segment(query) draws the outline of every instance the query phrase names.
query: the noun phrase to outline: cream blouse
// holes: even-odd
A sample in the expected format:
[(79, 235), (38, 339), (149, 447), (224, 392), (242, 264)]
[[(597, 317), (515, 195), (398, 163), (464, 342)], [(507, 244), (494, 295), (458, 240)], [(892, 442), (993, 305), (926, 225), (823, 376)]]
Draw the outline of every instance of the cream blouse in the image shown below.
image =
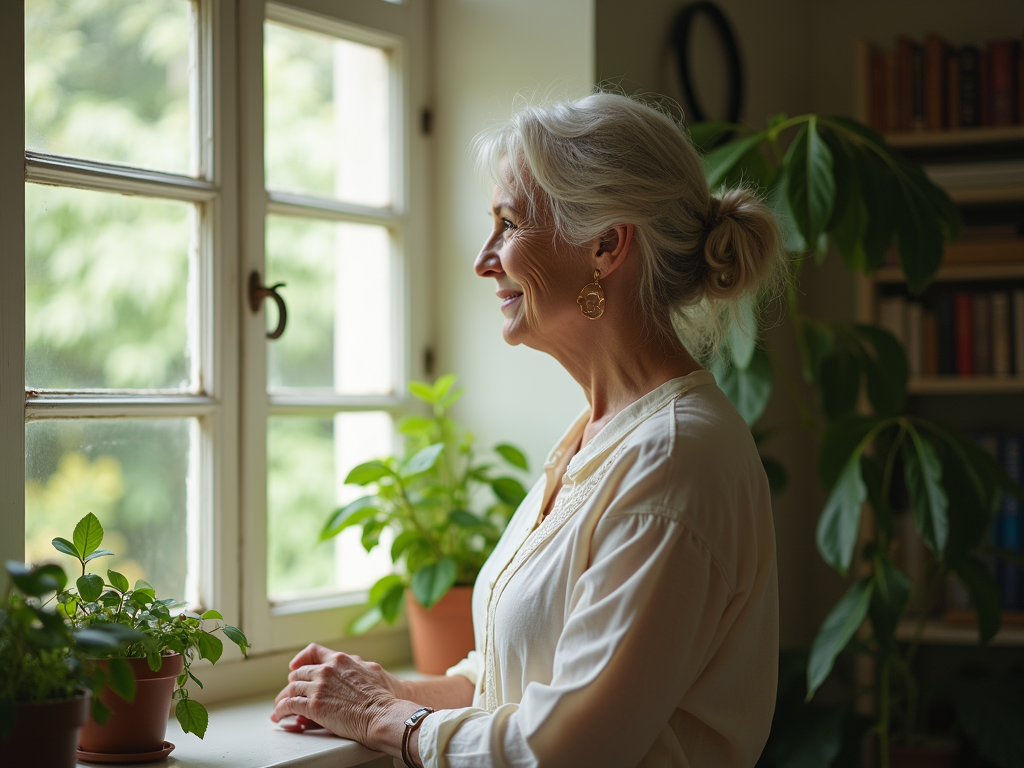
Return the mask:
[(766, 741), (773, 712), (777, 677), (778, 615), (775, 540), (767, 480), (748, 429), (708, 372), (700, 371), (665, 383), (615, 416), (570, 462), (550, 515), (540, 515), (554, 487), (559, 459), (578, 444), (590, 412), (583, 412), (549, 456), (545, 472), (522, 503), (478, 578), (472, 599), (476, 650), (447, 673), (464, 675), (476, 684), (473, 707), (435, 712), (423, 721), (418, 746), (426, 768), (513, 766), (594, 767), (671, 766), (734, 768), (754, 765)]

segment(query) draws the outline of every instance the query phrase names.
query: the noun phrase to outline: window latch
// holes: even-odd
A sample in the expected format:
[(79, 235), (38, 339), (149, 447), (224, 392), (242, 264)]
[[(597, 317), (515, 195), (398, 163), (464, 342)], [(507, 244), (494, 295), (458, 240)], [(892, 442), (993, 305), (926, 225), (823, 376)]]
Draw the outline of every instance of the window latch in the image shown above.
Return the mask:
[(253, 270), (250, 275), (248, 289), (249, 305), (253, 313), (258, 312), (264, 299), (268, 297), (272, 298), (277, 305), (278, 313), (278, 323), (274, 331), (266, 331), (266, 337), (271, 340), (279, 338), (284, 332), (287, 319), (287, 312), (285, 302), (276, 289), (284, 287), (285, 283), (279, 283), (269, 287), (262, 285), (258, 271)]

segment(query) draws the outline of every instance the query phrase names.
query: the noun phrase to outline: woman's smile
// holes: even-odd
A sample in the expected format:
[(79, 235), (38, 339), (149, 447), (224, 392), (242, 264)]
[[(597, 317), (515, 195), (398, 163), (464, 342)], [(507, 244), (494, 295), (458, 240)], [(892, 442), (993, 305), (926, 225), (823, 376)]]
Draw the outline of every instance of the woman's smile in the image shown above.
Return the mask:
[(497, 290), (496, 295), (502, 300), (501, 309), (503, 310), (513, 305), (524, 294), (520, 291), (516, 291), (508, 289)]

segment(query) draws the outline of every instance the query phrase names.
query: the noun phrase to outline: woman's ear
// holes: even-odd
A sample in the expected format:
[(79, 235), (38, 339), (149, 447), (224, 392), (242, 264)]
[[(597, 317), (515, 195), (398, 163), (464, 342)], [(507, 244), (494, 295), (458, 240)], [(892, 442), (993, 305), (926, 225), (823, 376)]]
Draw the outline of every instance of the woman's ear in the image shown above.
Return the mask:
[(634, 230), (633, 224), (620, 224), (612, 227), (603, 234), (593, 245), (592, 260), (595, 268), (600, 270), (601, 277), (605, 277), (613, 272), (624, 260), (631, 248)]

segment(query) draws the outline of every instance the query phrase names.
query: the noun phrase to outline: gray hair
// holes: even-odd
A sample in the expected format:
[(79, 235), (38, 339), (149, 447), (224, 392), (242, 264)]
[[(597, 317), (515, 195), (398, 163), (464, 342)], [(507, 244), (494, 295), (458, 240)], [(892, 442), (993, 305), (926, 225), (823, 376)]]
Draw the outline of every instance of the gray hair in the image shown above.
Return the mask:
[[(593, 242), (617, 224), (634, 224), (634, 240), (642, 263), (636, 299), (643, 317), (663, 333), (676, 334), (692, 353), (702, 358), (715, 350), (740, 313), (739, 304), (761, 295), (777, 296), (785, 274), (780, 232), (774, 216), (754, 191), (743, 187), (726, 190), (718, 198), (709, 192), (700, 158), (681, 127), (672, 117), (630, 97), (609, 93), (597, 93), (575, 101), (520, 108), (506, 123), (478, 135), (474, 143), (477, 156), (499, 186), (527, 201), (528, 215), (550, 214), (557, 234), (566, 242), (580, 246)], [(510, 160), (504, 175), (500, 169), (505, 158)]]

